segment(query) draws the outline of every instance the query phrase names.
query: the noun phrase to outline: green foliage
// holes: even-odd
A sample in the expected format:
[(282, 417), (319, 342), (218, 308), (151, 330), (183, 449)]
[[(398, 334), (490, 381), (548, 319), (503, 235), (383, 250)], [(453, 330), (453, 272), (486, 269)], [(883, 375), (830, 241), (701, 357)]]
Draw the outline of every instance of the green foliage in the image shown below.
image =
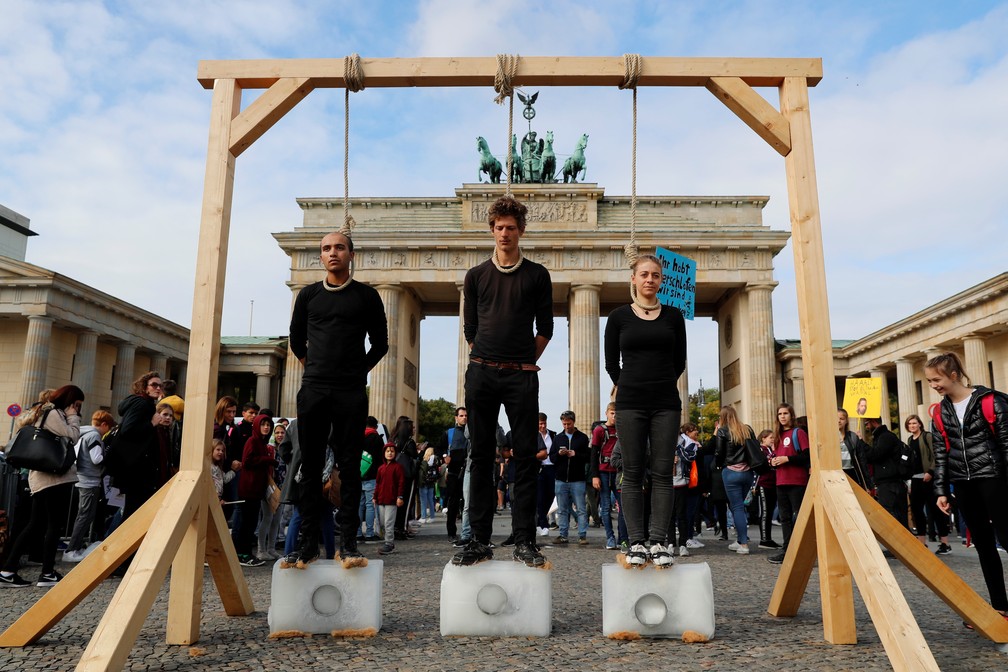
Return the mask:
[(455, 405), (442, 398), (427, 400), (420, 398), (418, 405), (418, 412), (417, 443), (427, 441), (432, 444), (437, 442), (445, 431), (454, 425)]
[(701, 397), (700, 391), (689, 396), (689, 420), (700, 428), (700, 439), (704, 440), (713, 434), (714, 428), (720, 412), (720, 391), (716, 389), (705, 389)]

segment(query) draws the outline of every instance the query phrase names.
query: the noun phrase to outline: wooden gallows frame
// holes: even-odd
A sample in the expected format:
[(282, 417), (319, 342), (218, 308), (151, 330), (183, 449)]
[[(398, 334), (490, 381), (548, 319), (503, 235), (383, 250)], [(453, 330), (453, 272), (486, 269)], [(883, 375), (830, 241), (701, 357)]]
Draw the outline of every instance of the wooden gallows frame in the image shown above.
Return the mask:
[[(818, 560), (824, 636), (832, 644), (856, 644), (852, 579), (856, 582), (894, 670), (918, 671), (939, 669), (880, 549), (876, 538), (978, 632), (996, 642), (1008, 642), (1008, 622), (844, 475), (835, 441), (836, 399), (818, 196), (813, 154), (808, 89), (822, 79), (820, 59), (678, 58), (644, 57), (637, 86), (706, 87), (785, 159), (812, 460), (811, 479), (791, 543), (770, 601), (769, 612), (777, 616), (795, 616), (813, 567)], [(183, 645), (198, 641), (205, 558), (228, 616), (251, 614), (253, 604), (210, 479), (208, 450), (217, 375), (225, 272), (236, 158), (315, 88), (346, 88), (343, 59), (201, 61), (197, 79), (213, 93), (194, 295), (181, 472), (0, 636), (0, 646), (23, 646), (36, 642), (132, 552), (137, 554), (78, 663), (77, 670), (121, 669), (171, 565), (167, 642)], [(367, 87), (418, 87), (493, 86), (498, 71), (497, 58), (361, 59)], [(511, 82), (515, 86), (619, 86), (625, 79), (624, 59), (620, 57), (521, 57)], [(779, 91), (779, 111), (751, 87), (776, 87)], [(240, 108), (243, 89), (267, 90), (244, 109)]]

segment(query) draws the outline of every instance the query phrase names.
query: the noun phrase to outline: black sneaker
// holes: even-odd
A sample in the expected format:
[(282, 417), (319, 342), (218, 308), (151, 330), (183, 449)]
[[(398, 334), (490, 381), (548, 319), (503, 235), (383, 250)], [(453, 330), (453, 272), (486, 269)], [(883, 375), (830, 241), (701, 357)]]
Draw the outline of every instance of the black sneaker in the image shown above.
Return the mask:
[(771, 539), (761, 540), (758, 545), (759, 548), (770, 549), (779, 549), (780, 545), (776, 542)]
[(462, 566), (469, 566), (487, 560), (492, 560), (493, 556), (492, 550), (486, 545), (475, 539), (471, 539), (459, 552), (454, 555), (451, 561), (453, 565)]
[(64, 577), (58, 572), (54, 570), (52, 572), (41, 574), (35, 586), (42, 587), (51, 587), (56, 585)]
[(381, 555), (387, 555), (391, 554), (395, 552), (395, 548), (394, 544), (388, 543), (387, 542), (377, 551)]
[(364, 541), (368, 543), (379, 542), (383, 541), (383, 538), (376, 535), (371, 535), (364, 538)]
[(30, 582), (25, 580), (16, 573), (13, 573), (9, 576), (0, 575), (0, 587), (11, 588), (19, 588), (31, 586)]
[(555, 544), (560, 545), (564, 545), (568, 544), (568, 539), (566, 536), (558, 535), (560, 536), (555, 537), (554, 542)]
[(259, 567), (265, 565), (265, 561), (258, 558), (252, 555), (243, 555), (239, 557), (239, 564), (246, 567)]
[(505, 547), (509, 546), (513, 546), (515, 543), (514, 535), (512, 532), (505, 540), (501, 542), (501, 546)]
[(524, 541), (516, 544), (513, 554), (513, 560), (521, 562), (530, 567), (544, 567), (546, 560), (537, 544), (533, 541)]
[(952, 552), (952, 548), (947, 544), (941, 543), (935, 553), (937, 555), (943, 555), (948, 554)]
[(471, 539), (456, 538), (452, 543), (453, 547), (458, 548), (465, 548), (471, 541)]
[(341, 544), (339, 552), (339, 556), (341, 560), (355, 559), (364, 557), (357, 547), (356, 541), (353, 542)]
[[(296, 565), (299, 569), (303, 569), (309, 564), (319, 558), (319, 547), (317, 538), (310, 539), (308, 538), (303, 538), (302, 543), (296, 552)], [(356, 541), (353, 540), (354, 548), (356, 548)]]
[(771, 556), (767, 558), (768, 562), (775, 564), (782, 564), (784, 560), (786, 554), (783, 550), (779, 553)]

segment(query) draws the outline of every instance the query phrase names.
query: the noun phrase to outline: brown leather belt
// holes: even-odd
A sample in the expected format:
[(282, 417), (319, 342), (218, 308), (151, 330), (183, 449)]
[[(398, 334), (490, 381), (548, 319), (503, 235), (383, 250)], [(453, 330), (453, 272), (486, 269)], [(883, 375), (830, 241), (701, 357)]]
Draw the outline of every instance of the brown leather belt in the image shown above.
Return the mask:
[(534, 364), (529, 364), (513, 362), (497, 362), (489, 361), (479, 357), (471, 356), (470, 358), (471, 362), (487, 367), (508, 370), (537, 372), (541, 370), (540, 367)]

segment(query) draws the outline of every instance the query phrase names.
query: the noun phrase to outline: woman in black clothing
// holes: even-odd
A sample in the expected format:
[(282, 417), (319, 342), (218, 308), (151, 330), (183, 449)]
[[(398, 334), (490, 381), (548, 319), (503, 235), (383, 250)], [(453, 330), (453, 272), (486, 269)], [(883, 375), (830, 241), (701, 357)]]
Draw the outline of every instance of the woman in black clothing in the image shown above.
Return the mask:
[(413, 519), (418, 489), (417, 479), (418, 465), (417, 445), (413, 437), (415, 426), (413, 420), (405, 416), (400, 416), (394, 426), (392, 436), (396, 446), (397, 454), (396, 460), (403, 468), (405, 479), (406, 505), (398, 508), (396, 515), (396, 524), (395, 531), (401, 540), (411, 535), (408, 527), (408, 520)]
[(938, 510), (934, 490), (934, 474), (935, 458), (931, 434), (924, 430), (924, 423), (918, 415), (912, 413), (904, 422), (904, 428), (911, 434), (907, 442), (916, 461), (910, 487), (910, 507), (913, 523), (919, 540), (927, 546), (928, 519), (932, 521), (939, 538), (939, 544), (936, 554), (943, 555), (952, 552), (948, 543), (949, 525), (949, 517)]
[[(616, 420), (622, 448), (623, 480), (621, 496), (630, 544), (626, 559), (630, 565), (644, 565), (649, 559), (657, 565), (672, 564), (672, 555), (664, 544), (671, 519), (674, 492), (672, 484), (676, 448), (681, 416), (681, 402), (677, 387), (678, 379), (685, 369), (686, 338), (684, 317), (678, 309), (660, 305), (656, 296), (662, 281), (662, 267), (658, 259), (650, 255), (643, 255), (633, 262), (631, 280), (633, 303), (616, 308), (607, 319), (604, 342), (606, 368), (615, 386)], [(651, 474), (651, 510), (649, 530), (644, 529), (643, 481), (648, 466)], [(650, 538), (650, 548), (645, 545)]]
[(127, 518), (152, 496), (162, 484), (160, 462), (160, 445), (156, 428), (162, 422), (156, 416), (156, 401), (161, 396), (162, 384), (160, 373), (150, 371), (133, 382), (132, 394), (119, 403), (118, 410), (121, 417), (115, 452), (122, 462), (117, 471), (114, 484), (124, 494), (123, 521)]

